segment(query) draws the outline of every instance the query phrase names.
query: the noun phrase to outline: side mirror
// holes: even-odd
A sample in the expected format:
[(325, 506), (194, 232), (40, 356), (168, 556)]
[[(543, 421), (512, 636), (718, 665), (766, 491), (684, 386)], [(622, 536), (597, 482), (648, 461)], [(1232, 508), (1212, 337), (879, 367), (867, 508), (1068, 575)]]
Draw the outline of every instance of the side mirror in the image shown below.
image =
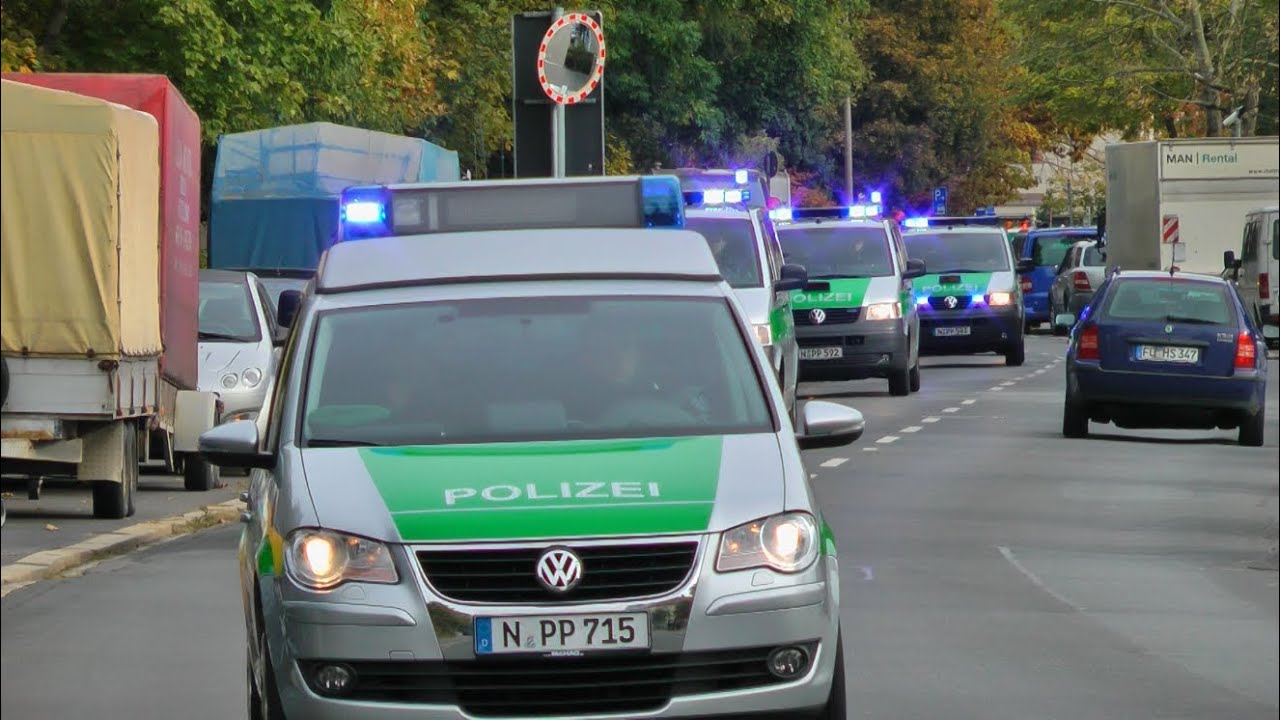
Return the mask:
[(1069, 328), (1073, 326), (1076, 320), (1075, 314), (1069, 313), (1060, 313), (1054, 316), (1054, 326)]
[(921, 277), (927, 273), (926, 263), (922, 260), (908, 258), (905, 270), (902, 276), (906, 279), (912, 279)]
[(1017, 273), (1024, 274), (1032, 272), (1036, 266), (1033, 260), (1026, 258), (1022, 258), (1017, 260), (1015, 267)]
[(803, 289), (808, 283), (808, 275), (805, 267), (797, 264), (784, 264), (780, 270), (780, 277), (778, 281), (774, 283), (774, 292), (787, 292)]
[(863, 415), (855, 409), (835, 403), (815, 400), (806, 403), (802, 412), (800, 433), (797, 433), (796, 439), (800, 449), (809, 449), (839, 447), (848, 445), (860, 438), (864, 431), (865, 423)]
[(259, 452), (259, 436), (257, 423), (250, 421), (236, 421), (217, 426), (203, 433), (199, 438), (198, 447), (200, 456), (210, 463), (221, 467), (238, 468), (256, 468), (269, 469), (275, 466), (275, 455)]
[(272, 341), (274, 346), (278, 348), (286, 344), (290, 333), (290, 328), (286, 326), (277, 325)]
[(297, 290), (284, 290), (280, 296), (277, 305), (277, 322), (280, 327), (285, 328), (291, 328), (296, 319), (302, 300), (302, 292)]

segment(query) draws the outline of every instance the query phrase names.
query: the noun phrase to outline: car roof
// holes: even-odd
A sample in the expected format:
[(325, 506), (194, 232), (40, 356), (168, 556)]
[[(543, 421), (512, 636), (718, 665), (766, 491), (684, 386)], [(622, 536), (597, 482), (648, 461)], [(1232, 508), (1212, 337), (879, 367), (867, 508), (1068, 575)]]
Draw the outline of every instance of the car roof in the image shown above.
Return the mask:
[(885, 230), (884, 221), (880, 220), (837, 218), (804, 218), (775, 224), (776, 229), (780, 231), (802, 227), (808, 228), (816, 226), (843, 228), (873, 228)]
[(1084, 240), (1073, 243), (1072, 247), (1088, 247), (1097, 245), (1097, 240)]
[(224, 268), (229, 271), (253, 273), (260, 278), (283, 279), (281, 278), (294, 279), (308, 279), (315, 275), (315, 269), (295, 268), (261, 268), (239, 267), (237, 268)]
[(1045, 235), (1097, 235), (1098, 231), (1097, 227), (1091, 226), (1075, 226), (1071, 227), (1036, 228), (1029, 231), (1028, 236), (1031, 237)]
[(243, 270), (211, 269), (199, 269), (198, 278), (199, 282), (228, 283), (242, 283), (247, 282), (251, 273)]
[(686, 219), (694, 218), (732, 220), (749, 220), (753, 213), (758, 213), (762, 210), (758, 208), (724, 207), (720, 208), (690, 207), (685, 210)]
[(1194, 281), (1201, 281), (1209, 284), (1222, 285), (1228, 285), (1227, 281), (1220, 277), (1213, 275), (1185, 272), (1152, 271), (1148, 270), (1134, 271), (1122, 271), (1112, 276), (1118, 280), (1143, 279), (1147, 280), (1170, 279), (1176, 279)]
[(692, 231), (627, 229), (542, 229), (404, 236), (348, 241), (333, 245), (322, 259), (316, 275), (316, 293), (329, 293), (402, 286), (533, 280), (676, 280), (721, 283), (719, 268), (703, 237)]
[(914, 235), (969, 233), (984, 233), (1006, 237), (1006, 233), (1004, 229), (992, 226), (970, 225), (949, 225), (938, 227), (916, 228), (907, 229), (903, 234), (904, 238), (908, 238)]

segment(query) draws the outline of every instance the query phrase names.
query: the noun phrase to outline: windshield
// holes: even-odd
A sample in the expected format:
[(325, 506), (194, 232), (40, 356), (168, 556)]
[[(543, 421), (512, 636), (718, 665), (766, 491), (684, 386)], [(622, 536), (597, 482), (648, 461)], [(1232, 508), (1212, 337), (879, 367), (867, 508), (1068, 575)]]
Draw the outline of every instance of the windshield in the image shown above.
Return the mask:
[(308, 278), (284, 278), (260, 277), (260, 280), (267, 291), (275, 308), (279, 307), (279, 300), (282, 293), (287, 290), (295, 290), (302, 291), (308, 282)]
[(853, 228), (802, 225), (780, 228), (779, 237), (785, 261), (789, 264), (805, 265), (809, 277), (813, 279), (854, 277), (891, 276), (894, 272), (887, 238), (883, 229), (876, 227)]
[(1032, 261), (1037, 266), (1050, 266), (1055, 268), (1060, 266), (1067, 253), (1074, 244), (1085, 238), (1078, 235), (1058, 234), (1041, 234), (1031, 239), (1032, 245)]
[(330, 311), (321, 315), (315, 333), (303, 412), (303, 442), (312, 446), (349, 444), (406, 445), (705, 435), (772, 432), (772, 419), (745, 340), (727, 303), (721, 298), (567, 297), (537, 298), (520, 297), (395, 305)]
[(951, 233), (909, 233), (904, 237), (909, 257), (923, 261), (931, 274), (947, 272), (988, 272), (1011, 271), (1011, 265), (1007, 253), (1007, 241), (1003, 233), (981, 232), (955, 232)]
[(213, 341), (255, 342), (261, 339), (256, 311), (252, 302), (248, 284), (242, 281), (212, 281), (202, 280), (199, 284), (198, 332), (200, 341)]
[(1201, 282), (1159, 279), (1122, 279), (1109, 296), (1102, 315), (1109, 319), (1166, 322), (1175, 321), (1204, 324), (1224, 325), (1233, 323), (1233, 315), (1223, 287)]
[(1106, 259), (1104, 253), (1095, 246), (1090, 246), (1085, 249), (1081, 263), (1084, 266), (1097, 267), (1106, 266)]
[(699, 218), (686, 219), (687, 229), (697, 232), (705, 237), (723, 276), (732, 288), (757, 288), (763, 286), (756, 237), (750, 218)]

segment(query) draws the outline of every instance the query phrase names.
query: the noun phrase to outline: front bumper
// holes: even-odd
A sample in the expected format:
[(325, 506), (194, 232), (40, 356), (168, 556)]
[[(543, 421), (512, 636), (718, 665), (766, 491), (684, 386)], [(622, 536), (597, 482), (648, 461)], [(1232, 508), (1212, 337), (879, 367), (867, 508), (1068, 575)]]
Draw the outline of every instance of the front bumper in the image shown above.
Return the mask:
[[(400, 558), (408, 573), (398, 586), (350, 586), (332, 591), (337, 597), (323, 599), (284, 580), (271, 579), (282, 603), (271, 601), (272, 591), (264, 585), (263, 596), (269, 643), (286, 716), (322, 720), (358, 717), (370, 720), (473, 720), (477, 718), (673, 718), (712, 715), (739, 717), (762, 712), (790, 713), (821, 707), (828, 697), (833, 674), (839, 617), (837, 559), (823, 555), (811, 570), (792, 576), (761, 569), (719, 574), (713, 570), (718, 536), (705, 536), (689, 577), (673, 592), (650, 599), (551, 606), (466, 604), (445, 598), (432, 587), (410, 552)], [(569, 614), (624, 611), (649, 614), (652, 650), (638, 655), (597, 653), (583, 658), (524, 656), (517, 660), (476, 658), (472, 623), (480, 616)], [(811, 665), (798, 679), (746, 685), (716, 667), (750, 670), (773, 648), (791, 645), (811, 648)], [(318, 695), (304, 674), (319, 661), (345, 662), (369, 683), (358, 681), (352, 695), (341, 699)]]
[(840, 347), (843, 357), (831, 359), (800, 359), (799, 380), (849, 380), (888, 376), (890, 372), (905, 370), (909, 364), (910, 349), (905, 319), (868, 321), (862, 319), (852, 323), (796, 326), (797, 343), (802, 354), (805, 349)]
[[(983, 305), (966, 309), (940, 310), (925, 306), (920, 308), (921, 354), (959, 354), (989, 351), (1003, 352), (1007, 348), (1022, 341), (1022, 315), (1017, 305), (993, 307)], [(967, 328), (968, 335), (947, 334), (962, 331)]]
[(222, 411), (218, 422), (223, 423), (241, 420), (256, 420), (263, 407), (265, 400), (267, 383), (265, 379), (252, 389), (240, 389), (229, 390), (219, 387), (201, 389), (214, 393), (222, 404)]

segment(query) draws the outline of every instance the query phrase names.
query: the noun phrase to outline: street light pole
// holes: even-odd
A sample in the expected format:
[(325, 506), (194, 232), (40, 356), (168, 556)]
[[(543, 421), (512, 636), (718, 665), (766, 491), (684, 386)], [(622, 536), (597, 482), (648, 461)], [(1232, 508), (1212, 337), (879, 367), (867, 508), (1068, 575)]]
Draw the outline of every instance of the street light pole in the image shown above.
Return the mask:
[[(566, 109), (563, 103), (552, 101), (552, 161), (553, 177), (562, 178), (566, 176)], [(553, 9), (551, 21), (553, 25), (565, 15), (563, 7), (558, 6)]]
[(851, 96), (846, 95), (844, 111), (845, 139), (844, 153), (846, 204), (851, 204), (856, 196), (853, 189), (853, 164), (852, 117)]

